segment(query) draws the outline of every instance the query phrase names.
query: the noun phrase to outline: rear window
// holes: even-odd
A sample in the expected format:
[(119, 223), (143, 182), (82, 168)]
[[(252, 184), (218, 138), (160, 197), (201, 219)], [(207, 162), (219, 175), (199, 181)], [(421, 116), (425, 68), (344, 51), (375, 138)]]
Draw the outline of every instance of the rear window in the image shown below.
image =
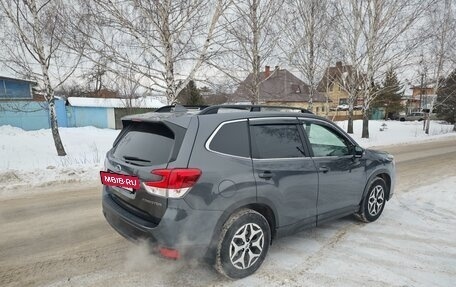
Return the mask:
[(126, 127), (126, 131), (117, 143), (114, 149), (113, 156), (124, 161), (137, 165), (155, 165), (168, 163), (174, 144), (174, 133), (169, 128), (162, 124), (144, 123), (133, 123)]

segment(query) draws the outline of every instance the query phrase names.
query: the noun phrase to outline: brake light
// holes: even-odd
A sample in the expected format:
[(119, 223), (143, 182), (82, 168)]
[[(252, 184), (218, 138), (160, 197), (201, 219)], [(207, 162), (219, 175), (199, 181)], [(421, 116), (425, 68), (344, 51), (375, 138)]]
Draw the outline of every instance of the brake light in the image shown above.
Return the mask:
[(149, 193), (165, 197), (174, 198), (179, 198), (185, 195), (192, 186), (196, 183), (199, 178), (201, 174), (201, 170), (192, 168), (187, 169), (157, 169), (152, 171), (152, 175), (153, 174), (161, 176), (160, 180), (154, 181), (145, 182), (144, 185), (145, 188)]

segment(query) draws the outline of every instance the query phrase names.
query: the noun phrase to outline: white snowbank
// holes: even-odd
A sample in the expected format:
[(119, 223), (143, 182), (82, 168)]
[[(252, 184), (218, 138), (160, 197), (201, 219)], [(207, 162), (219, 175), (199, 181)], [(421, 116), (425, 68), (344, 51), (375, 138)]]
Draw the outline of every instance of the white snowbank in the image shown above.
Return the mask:
[[(370, 135), (369, 139), (365, 139), (361, 138), (362, 130), (362, 120), (355, 120), (353, 125), (354, 129), (354, 134), (352, 136), (361, 146), (366, 147), (400, 144), (431, 140), (449, 136), (456, 136), (456, 132), (452, 132), (453, 128), (453, 125), (438, 121), (431, 121), (429, 135), (426, 135), (423, 130), (423, 122), (414, 121), (412, 122), (388, 121), (369, 121), (369, 131)], [(335, 122), (346, 131), (348, 125), (348, 121)], [(383, 124), (387, 125), (385, 130), (379, 131)]]
[[(68, 155), (64, 157), (57, 156), (52, 138), (51, 131), (47, 129), (35, 131), (25, 131), (21, 129), (9, 126), (0, 126), (0, 179), (1, 193), (27, 186), (34, 186), (47, 185), (54, 182), (77, 181), (86, 181), (97, 180), (107, 151), (111, 148), (113, 142), (120, 130), (102, 129), (92, 127), (70, 128), (60, 128), (61, 137)], [(422, 130), (422, 122), (370, 121), (370, 139), (361, 139), (362, 120), (356, 120), (354, 124), (354, 137), (363, 147), (378, 146), (421, 141), (450, 136), (456, 137), (456, 133), (451, 132), (454, 126), (432, 121), (430, 135), (425, 135)], [(336, 123), (346, 130), (347, 121)], [(386, 130), (380, 132), (380, 127), (385, 122), (387, 126)]]
[(119, 130), (99, 129), (94, 127), (64, 128), (59, 129), (63, 144), (68, 155), (64, 157), (57, 156), (50, 129), (45, 129), (34, 131), (25, 131), (19, 128), (8, 126), (0, 126), (0, 194), (4, 194), (11, 190), (31, 186), (47, 185), (54, 182), (61, 182), (87, 180), (92, 181), (98, 178), (98, 173), (102, 166), (106, 152), (110, 149), (114, 140), (118, 136)]

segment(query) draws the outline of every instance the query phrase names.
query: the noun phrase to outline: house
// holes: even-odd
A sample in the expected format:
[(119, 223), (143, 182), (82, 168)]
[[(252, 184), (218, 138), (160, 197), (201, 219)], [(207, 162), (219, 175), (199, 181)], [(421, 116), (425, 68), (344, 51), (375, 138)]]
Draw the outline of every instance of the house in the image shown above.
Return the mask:
[[(342, 61), (337, 61), (335, 66), (331, 66), (326, 69), (324, 74), (318, 86), (317, 90), (320, 92), (325, 94), (331, 100), (331, 104), (330, 108), (335, 109), (338, 107), (343, 106), (348, 104), (349, 93), (347, 92), (351, 87), (355, 87), (361, 84), (362, 80), (358, 78), (365, 76), (356, 72), (352, 65), (343, 65)], [(357, 106), (361, 106), (363, 101), (362, 98), (358, 98), (354, 105)]]
[(419, 85), (411, 86), (410, 88), (412, 91), (412, 95), (411, 99), (409, 103), (409, 109), (408, 113), (416, 111), (420, 111), (423, 109), (427, 109), (431, 108), (431, 105), (432, 101), (436, 96), (434, 88), (434, 84), (424, 84), (423, 86)]
[[(47, 104), (43, 96), (34, 92), (35, 82), (33, 81), (23, 79), (0, 76), (0, 125), (9, 125), (27, 130), (35, 130), (39, 129), (50, 128), (49, 113)], [(66, 126), (66, 115), (64, 101), (56, 99), (55, 103), (57, 118), (60, 126)]]
[[(271, 70), (270, 66), (266, 66), (264, 72), (261, 72), (259, 76), (260, 83), (259, 88), (259, 103), (269, 105), (273, 105), (290, 106), (302, 108), (308, 108), (310, 93), (310, 87), (304, 82), (286, 69), (280, 69), (277, 65), (274, 70)], [(246, 103), (250, 103), (252, 96), (251, 88), (253, 85), (253, 75), (251, 72), (247, 77), (238, 87), (229, 102)], [(323, 94), (316, 91), (313, 97), (313, 112), (317, 114), (324, 114), (327, 108), (326, 98)]]

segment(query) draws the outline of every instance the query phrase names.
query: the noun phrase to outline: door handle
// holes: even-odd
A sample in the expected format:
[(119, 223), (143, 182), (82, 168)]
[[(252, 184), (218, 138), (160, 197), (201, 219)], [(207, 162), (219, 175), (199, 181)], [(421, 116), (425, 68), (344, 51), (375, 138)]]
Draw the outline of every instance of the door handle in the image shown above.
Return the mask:
[(271, 179), (273, 175), (271, 171), (263, 171), (265, 172), (261, 172), (257, 175), (261, 178), (266, 179)]
[(319, 166), (319, 172), (326, 173), (329, 171), (329, 168), (325, 166), (321, 166), (320, 168)]

